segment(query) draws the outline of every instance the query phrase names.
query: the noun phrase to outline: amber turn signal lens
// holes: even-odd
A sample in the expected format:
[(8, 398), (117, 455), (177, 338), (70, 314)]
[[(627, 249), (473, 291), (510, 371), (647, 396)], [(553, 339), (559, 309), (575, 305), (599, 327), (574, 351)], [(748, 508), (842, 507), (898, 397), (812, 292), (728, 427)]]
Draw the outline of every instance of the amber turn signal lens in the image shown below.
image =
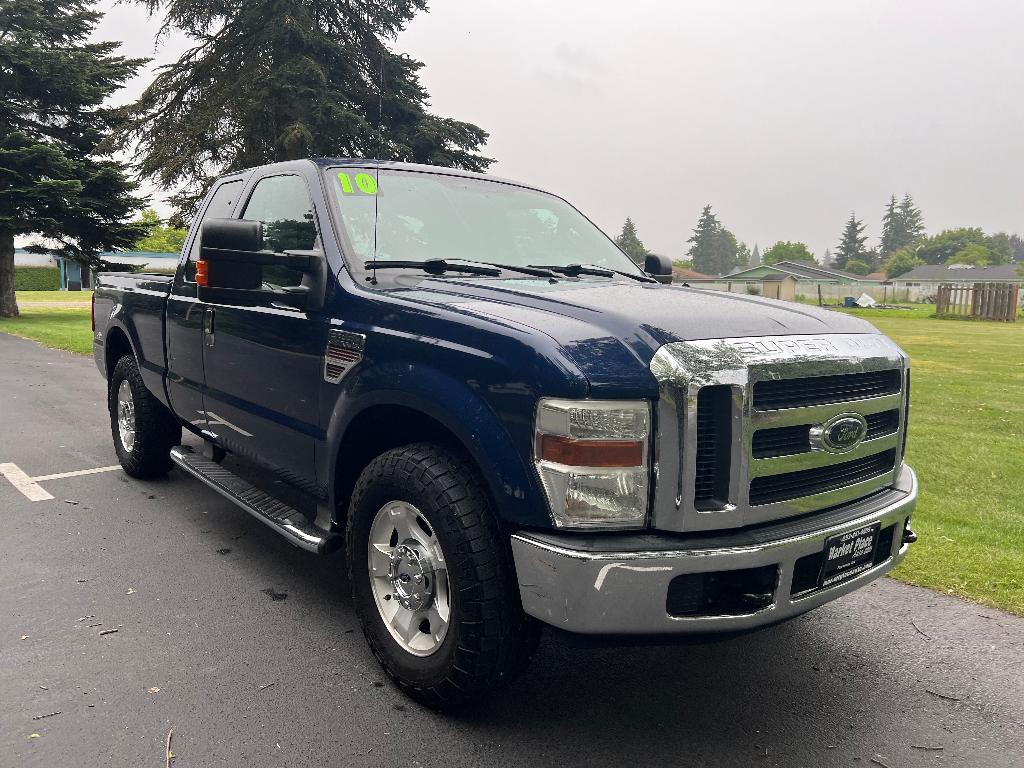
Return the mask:
[(538, 436), (537, 452), (540, 459), (551, 462), (570, 466), (587, 467), (637, 467), (642, 465), (644, 460), (643, 452), (644, 446), (643, 441), (581, 440), (576, 440), (563, 436), (543, 434)]
[(195, 281), (198, 286), (207, 287), (208, 285), (208, 263), (204, 260), (200, 259), (196, 263)]

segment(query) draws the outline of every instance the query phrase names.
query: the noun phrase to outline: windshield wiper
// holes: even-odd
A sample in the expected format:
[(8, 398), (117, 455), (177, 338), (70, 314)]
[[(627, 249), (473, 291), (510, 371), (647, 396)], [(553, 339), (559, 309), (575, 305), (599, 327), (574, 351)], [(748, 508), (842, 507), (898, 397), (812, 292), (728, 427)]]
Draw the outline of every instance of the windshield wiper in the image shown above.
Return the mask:
[(526, 275), (554, 278), (558, 275), (551, 269), (546, 267), (510, 265), (502, 263), (469, 260), (460, 258), (451, 260), (460, 263), (487, 266)]
[(452, 271), (491, 276), (499, 276), (501, 272), (500, 268), (472, 263), (468, 263), (464, 265), (454, 264), (443, 259), (428, 259), (423, 261), (401, 260), (367, 261), (363, 264), (366, 269), (420, 269), (429, 274), (442, 274), (448, 271)]
[(573, 277), (581, 275), (608, 277), (615, 275), (623, 276), (641, 282), (658, 282), (652, 278), (642, 275), (594, 265), (576, 264), (568, 265), (529, 265), (541, 269), (547, 269), (562, 274)]
[(520, 274), (551, 278), (559, 276), (551, 269), (531, 266), (519, 266), (493, 262), (478, 261), (459, 258), (455, 259), (432, 259), (421, 261), (368, 261), (365, 265), (366, 269), (377, 268), (421, 268), (431, 274), (440, 274), (447, 270), (494, 276), (500, 273), (496, 270), (508, 271)]

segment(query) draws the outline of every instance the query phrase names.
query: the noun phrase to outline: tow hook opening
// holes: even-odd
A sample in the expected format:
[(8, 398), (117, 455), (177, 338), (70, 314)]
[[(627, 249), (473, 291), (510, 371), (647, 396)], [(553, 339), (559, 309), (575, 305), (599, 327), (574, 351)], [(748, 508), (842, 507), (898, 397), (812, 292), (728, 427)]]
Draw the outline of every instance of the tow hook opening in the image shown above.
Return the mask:
[(673, 616), (687, 616), (744, 615), (754, 613), (773, 604), (778, 578), (778, 565), (769, 565), (760, 567), (728, 571), (686, 574), (675, 577), (669, 584), (666, 602), (666, 611)]

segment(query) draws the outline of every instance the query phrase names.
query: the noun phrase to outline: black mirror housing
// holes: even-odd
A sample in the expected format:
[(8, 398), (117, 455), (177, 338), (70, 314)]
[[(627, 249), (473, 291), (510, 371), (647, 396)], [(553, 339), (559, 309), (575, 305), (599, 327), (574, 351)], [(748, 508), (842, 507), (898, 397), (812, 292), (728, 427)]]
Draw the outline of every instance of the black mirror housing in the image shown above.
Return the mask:
[(223, 256), (230, 258), (230, 253), (252, 253), (262, 250), (262, 222), (237, 219), (209, 219), (204, 222), (200, 233), (201, 249), (201, 258), (210, 261), (224, 260)]
[[(312, 250), (291, 250), (279, 253), (263, 249), (263, 222), (234, 219), (210, 219), (203, 223), (200, 233), (200, 262), (197, 266), (198, 298), (203, 301), (241, 306), (259, 306), (269, 304), (277, 304), (304, 311), (316, 311), (324, 306), (326, 284), (326, 267), (323, 254)], [(305, 272), (302, 285), (272, 290), (263, 284), (263, 266), (281, 266)]]
[(257, 290), (262, 286), (262, 269), (256, 258), (262, 246), (262, 222), (232, 219), (209, 219), (203, 223), (200, 233), (200, 265), (197, 265), (197, 281), (201, 287)]
[(666, 256), (659, 254), (648, 254), (645, 259), (644, 269), (646, 273), (655, 278), (658, 282), (667, 284), (672, 282), (673, 269), (671, 260)]

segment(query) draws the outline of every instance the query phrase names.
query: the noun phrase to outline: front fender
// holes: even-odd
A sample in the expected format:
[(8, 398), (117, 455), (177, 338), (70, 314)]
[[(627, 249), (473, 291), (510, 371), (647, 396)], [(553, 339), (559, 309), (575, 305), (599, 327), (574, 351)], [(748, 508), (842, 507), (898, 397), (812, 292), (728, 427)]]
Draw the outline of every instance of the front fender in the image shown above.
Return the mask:
[[(516, 527), (550, 527), (551, 519), (528, 457), (532, 423), (524, 424), (529, 428), (514, 437), (479, 388), (479, 382), (465, 382), (429, 366), (397, 362), (356, 368), (342, 381), (342, 390), (335, 403), (326, 432), (326, 450), (317, 454), (323, 459), (317, 476), (327, 478), (331, 509), (337, 509), (335, 473), (340, 461), (339, 451), (349, 425), (362, 413), (375, 406), (392, 405), (416, 410), (438, 422), (455, 436), (477, 464), (496, 504), (499, 518)], [(525, 422), (532, 422), (532, 393), (522, 391), (517, 399), (527, 402), (513, 403), (500, 399), (505, 406), (531, 414)]]

